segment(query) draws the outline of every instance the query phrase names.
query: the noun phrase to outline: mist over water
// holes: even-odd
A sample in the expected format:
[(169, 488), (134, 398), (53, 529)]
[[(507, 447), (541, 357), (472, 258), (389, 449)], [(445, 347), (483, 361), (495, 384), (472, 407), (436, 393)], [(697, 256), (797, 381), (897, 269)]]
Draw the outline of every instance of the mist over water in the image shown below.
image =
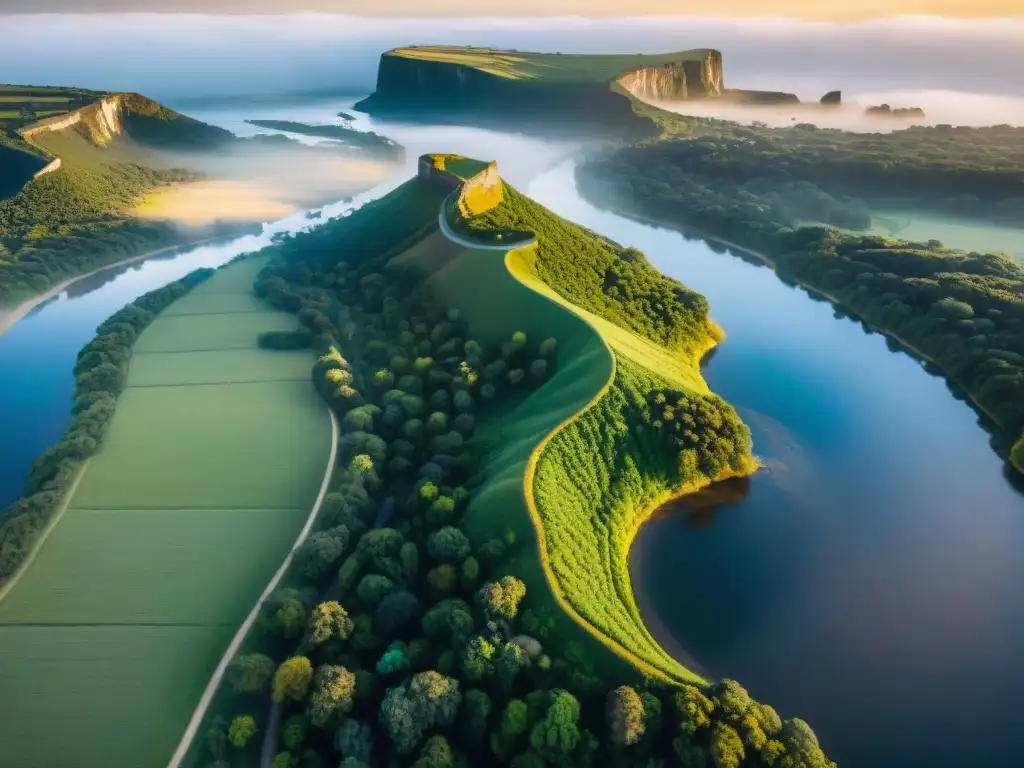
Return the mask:
[[(988, 126), (1002, 124), (1024, 126), (1024, 95), (1020, 96), (948, 90), (911, 89), (844, 93), (842, 105), (822, 107), (817, 99), (799, 104), (771, 106), (755, 106), (715, 101), (651, 102), (664, 109), (683, 114), (723, 119), (747, 124), (757, 121), (776, 127), (805, 123), (812, 123), (822, 128), (834, 128), (859, 132), (889, 132), (919, 125)], [(925, 118), (890, 117), (864, 114), (866, 108), (887, 103), (892, 109), (918, 107), (925, 111)]]

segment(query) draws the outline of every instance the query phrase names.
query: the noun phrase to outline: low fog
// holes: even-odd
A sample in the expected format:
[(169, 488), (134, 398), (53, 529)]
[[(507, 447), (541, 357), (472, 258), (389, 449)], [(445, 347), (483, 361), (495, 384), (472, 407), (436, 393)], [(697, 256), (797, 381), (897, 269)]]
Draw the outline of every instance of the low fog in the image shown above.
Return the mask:
[[(860, 132), (887, 132), (917, 125), (987, 126), (1001, 124), (1024, 126), (1024, 97), (945, 90), (901, 90), (843, 93), (843, 105), (823, 107), (815, 101), (797, 105), (751, 106), (713, 101), (651, 102), (664, 109), (684, 114), (725, 119), (748, 124), (757, 121), (776, 128), (807, 122), (823, 128), (836, 128)], [(925, 118), (869, 115), (865, 113), (866, 107), (888, 104), (892, 109), (918, 107), (924, 111)]]
[[(896, 89), (967, 92), (1024, 96), (1024, 20), (967, 21), (920, 17), (842, 25), (775, 19), (726, 19), (669, 17), (604, 20), (562, 19), (361, 19), (339, 15), (297, 14), (276, 16), (124, 15), (1, 16), (0, 71), (4, 80), (17, 83), (68, 84), (114, 90), (135, 90), (162, 100), (233, 95), (268, 97), (298, 91), (371, 91), (379, 53), (391, 47), (416, 43), (465, 43), (547, 51), (612, 52), (659, 52), (709, 46), (723, 50), (727, 86), (784, 90), (815, 101), (827, 90), (841, 89), (849, 93), (884, 92)], [(45, 55), (41, 55), (40, 41), (45, 40)]]
[(217, 221), (264, 222), (283, 218), (294, 212), (357, 194), (373, 186), (398, 169), (395, 164), (365, 159), (358, 153), (328, 146), (312, 147), (295, 142), (290, 147), (274, 148), (240, 145), (233, 149), (216, 153), (160, 153), (159, 159), (162, 164), (201, 172), (207, 176), (206, 180), (170, 185), (148, 195), (135, 212), (144, 217), (174, 221), (186, 227), (199, 228)]

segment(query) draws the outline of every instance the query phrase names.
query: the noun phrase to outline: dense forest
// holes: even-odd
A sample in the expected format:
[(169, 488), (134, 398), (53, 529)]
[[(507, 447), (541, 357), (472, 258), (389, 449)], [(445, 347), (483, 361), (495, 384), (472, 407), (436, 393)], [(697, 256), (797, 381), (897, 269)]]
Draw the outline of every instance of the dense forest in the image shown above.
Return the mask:
[[(817, 194), (826, 200), (854, 201), (854, 211), (865, 210), (857, 198), (879, 205), (931, 210), (1018, 226), (1024, 219), (1024, 128), (1001, 126), (979, 128), (943, 126), (913, 127), (888, 133), (858, 133), (803, 124), (773, 129), (758, 123), (750, 127), (713, 120), (683, 117), (665, 130), (678, 135), (650, 142), (623, 154), (626, 161), (642, 157), (651, 163), (659, 162), (673, 178), (658, 179), (677, 186), (687, 179), (771, 208), (773, 190), (786, 204), (787, 188), (797, 186), (797, 198)], [(854, 213), (849, 220), (824, 222), (860, 230), (871, 225), (862, 213)], [(805, 221), (820, 222), (813, 207), (808, 211), (782, 211)]]
[[(531, 543), (509, 532), (475, 541), (465, 533), (466, 512), (484, 482), (478, 430), (557, 376), (559, 340), (512, 332), (501, 344), (481, 344), (457, 308), (444, 303), (419, 269), (389, 258), (436, 230), (437, 211), (448, 190), (413, 180), (386, 197), (307, 233), (278, 239), (275, 259), (257, 280), (256, 294), (298, 315), (304, 330), (260, 337), (265, 349), (311, 345), (318, 356), (312, 366), (313, 381), (341, 420), (343, 433), (336, 470), (313, 534), (295, 553), (283, 586), (262, 607), (261, 618), (229, 669), (229, 687), (221, 689), (203, 739), (193, 744), (192, 764), (221, 768), (253, 764), (262, 750), (271, 750), (273, 768), (400, 766), (435, 768), (476, 765), (547, 766), (640, 766), (829, 768), (830, 764), (805, 722), (781, 719), (771, 707), (758, 704), (734, 681), (672, 685), (631, 675), (602, 680), (581, 650), (560, 633), (536, 596), (502, 564)], [(675, 393), (652, 390), (631, 406), (647, 414), (653, 441), (689, 440), (686, 416), (718, 418), (687, 405)]]
[(540, 278), (571, 302), (657, 343), (692, 357), (698, 350), (705, 350), (712, 330), (708, 322), (708, 303), (704, 297), (654, 269), (639, 250), (623, 247), (584, 228), (567, 222), (506, 184), (503, 203), (469, 222), (470, 230), (509, 232), (531, 231), (537, 235), (536, 268)]
[(143, 295), (116, 312), (99, 326), (95, 338), (80, 351), (74, 368), (75, 384), (71, 423), (60, 441), (41, 455), (32, 466), (22, 496), (0, 513), (0, 583), (11, 577), (27, 556), (50, 517), (65, 500), (84, 461), (99, 450), (114, 414), (117, 399), (126, 385), (129, 362), (135, 340), (162, 310), (214, 273), (213, 269), (199, 269), (172, 283)]
[(9, 304), (44, 291), (70, 277), (181, 241), (181, 232), (171, 224), (130, 219), (123, 213), (155, 186), (197, 178), (197, 174), (184, 169), (151, 167), (139, 164), (129, 155), (110, 154), (113, 162), (107, 162), (98, 149), (94, 157), (84, 152), (55, 171), (36, 178), (9, 197), (0, 198), (0, 304)]
[[(804, 206), (819, 205), (818, 220), (840, 226), (863, 208), (857, 200), (834, 197), (797, 173), (817, 178), (826, 160), (813, 171), (804, 169), (804, 160), (780, 163), (792, 176), (783, 183), (756, 176), (761, 167), (748, 169), (751, 180), (737, 183), (718, 176), (719, 160), (712, 159), (695, 164), (694, 158), (704, 153), (704, 139), (676, 140), (627, 148), (579, 167), (580, 190), (595, 202), (714, 236), (766, 255), (780, 275), (820, 291), (876, 329), (892, 335), (926, 359), (934, 362), (955, 386), (966, 392), (994, 423), (997, 451), (1013, 455), (1016, 466), (1024, 472), (1024, 447), (1012, 448), (1024, 425), (1024, 266), (1004, 255), (971, 253), (944, 248), (938, 241), (916, 242), (845, 232), (825, 226), (796, 227), (806, 210), (794, 211), (786, 196), (795, 189), (804, 189)], [(977, 132), (980, 156), (987, 154), (982, 137), (1002, 135), (1017, 129), (956, 129), (953, 134)], [(962, 172), (950, 169), (950, 179), (985, 178), (983, 160), (975, 158), (973, 167)], [(992, 171), (989, 197), (1001, 194), (1013, 172)], [(943, 172), (922, 161), (922, 179), (932, 178), (938, 191)], [(1009, 154), (1008, 168), (1021, 161), (1019, 144), (1016, 155)], [(791, 133), (813, 135), (826, 132), (800, 129)], [(903, 166), (892, 164), (889, 172), (898, 176)], [(917, 162), (912, 155), (907, 161), (911, 170)], [(844, 175), (833, 166), (838, 179)]]

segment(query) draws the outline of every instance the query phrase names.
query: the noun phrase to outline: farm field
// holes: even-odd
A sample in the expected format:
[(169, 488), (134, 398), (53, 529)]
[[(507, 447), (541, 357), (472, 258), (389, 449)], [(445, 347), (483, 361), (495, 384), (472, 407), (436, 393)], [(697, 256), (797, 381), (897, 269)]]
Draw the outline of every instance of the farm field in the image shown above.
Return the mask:
[(158, 318), (140, 335), (127, 384), (102, 451), (90, 460), (64, 512), (33, 561), (0, 602), (0, 730), (6, 764), (23, 768), (165, 765), (226, 645), (293, 543), (319, 490), (330, 451), (331, 427), (326, 408), (311, 385), (309, 353), (260, 351), (255, 345), (258, 331), (295, 328), (294, 316), (271, 311), (250, 296), (249, 289), (262, 261), (254, 258), (223, 269)]

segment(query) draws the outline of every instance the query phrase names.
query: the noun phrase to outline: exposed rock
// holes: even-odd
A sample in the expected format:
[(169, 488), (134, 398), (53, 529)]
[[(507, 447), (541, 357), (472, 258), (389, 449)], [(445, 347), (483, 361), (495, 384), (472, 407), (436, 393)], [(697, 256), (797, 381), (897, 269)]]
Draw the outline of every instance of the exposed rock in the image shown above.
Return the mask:
[(841, 104), (842, 101), (841, 90), (828, 91), (820, 100), (820, 103), (824, 105), (836, 105)]
[(686, 61), (658, 66), (640, 67), (620, 77), (618, 81), (621, 86), (638, 98), (659, 101), (673, 101), (697, 98), (721, 96), (723, 92), (722, 59), (719, 51), (709, 51), (704, 61)]
[(884, 117), (911, 118), (923, 118), (926, 116), (924, 110), (918, 107), (902, 108), (892, 108), (887, 104), (882, 104), (877, 106), (871, 106), (865, 109), (865, 114)]

